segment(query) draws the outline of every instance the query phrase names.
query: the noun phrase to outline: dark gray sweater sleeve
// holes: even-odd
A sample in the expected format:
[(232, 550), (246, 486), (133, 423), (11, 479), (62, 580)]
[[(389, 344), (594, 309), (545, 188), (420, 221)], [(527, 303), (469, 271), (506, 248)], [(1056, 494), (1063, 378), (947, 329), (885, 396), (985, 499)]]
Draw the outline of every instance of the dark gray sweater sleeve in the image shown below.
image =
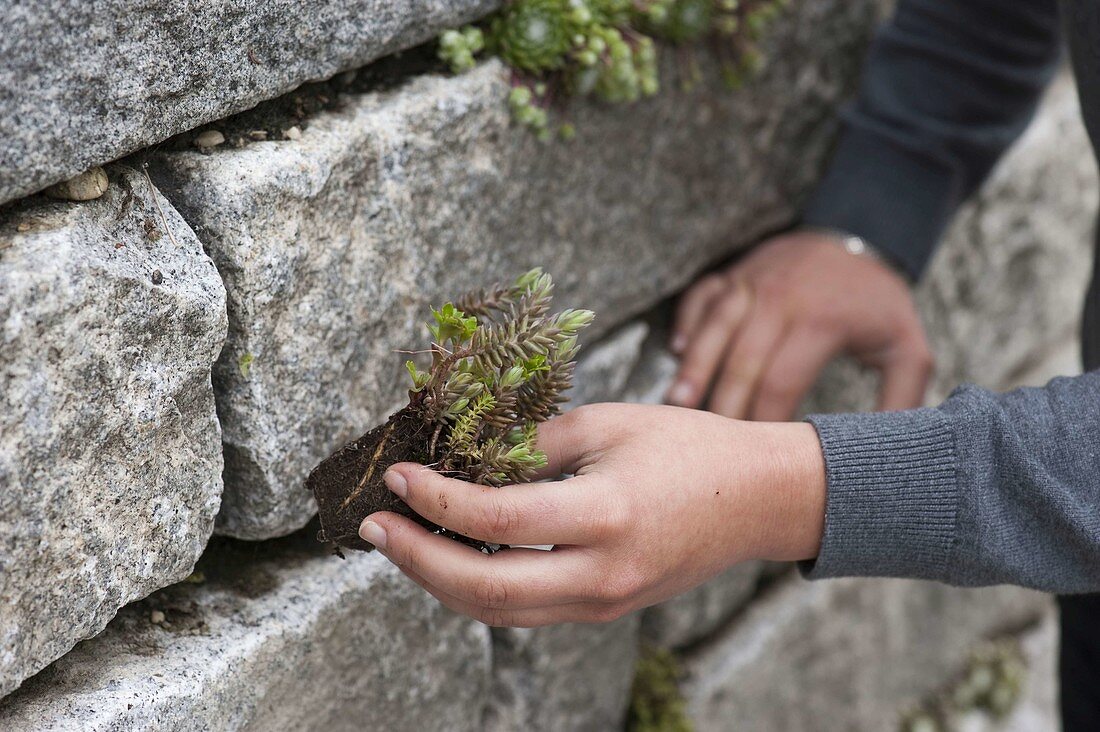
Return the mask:
[(829, 167), (803, 213), (804, 224), (841, 229), (862, 236), (915, 277), (919, 277), (946, 224), (958, 205), (978, 187), (1001, 154), (1028, 124), (1041, 93), (1056, 68), (1060, 49), (1056, 0), (899, 0), (894, 17), (879, 31), (872, 45), (855, 101), (844, 111), (842, 132)]
[(824, 448), (828, 488), (824, 538), (819, 558), (801, 567), (807, 577), (886, 576), (934, 579), (957, 585), (1015, 584), (1063, 594), (1100, 591), (1100, 370), (1080, 377), (1055, 379), (1044, 388), (1026, 388), (999, 395), (976, 387), (961, 387), (940, 407), (888, 413), (810, 416)]

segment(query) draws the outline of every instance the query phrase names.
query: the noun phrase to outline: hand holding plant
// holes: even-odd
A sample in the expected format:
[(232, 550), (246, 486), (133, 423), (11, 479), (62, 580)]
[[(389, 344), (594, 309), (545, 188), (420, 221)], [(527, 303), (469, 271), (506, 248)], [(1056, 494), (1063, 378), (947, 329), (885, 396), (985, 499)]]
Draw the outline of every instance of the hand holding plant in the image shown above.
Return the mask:
[[(571, 309), (550, 314), (553, 284), (550, 276), (535, 268), (510, 285), (499, 285), (469, 295), (432, 311), (430, 369), (421, 372), (412, 360), (406, 363), (412, 382), (408, 404), (385, 423), (346, 445), (312, 471), (306, 484), (318, 501), (322, 530), (319, 538), (352, 549), (371, 549), (356, 533), (365, 514), (383, 509), (409, 515), (431, 529), (439, 529), (386, 491), (380, 476), (395, 462), (417, 461), (429, 464), (444, 474), (489, 486), (528, 481), (547, 462), (544, 454), (535, 447), (536, 424), (558, 413), (571, 382), (578, 333), (594, 319), (592, 311)], [(454, 538), (470, 542), (468, 537), (451, 533)]]
[(489, 555), (439, 536), (401, 515), (384, 511), (369, 515), (359, 532), (405, 573), (450, 608), (492, 625), (531, 626), (565, 622), (604, 622), (673, 596), (709, 579), (731, 565), (748, 559), (798, 560), (817, 556), (824, 522), (825, 476), (820, 444), (811, 424), (744, 423), (708, 413), (672, 407), (603, 404), (583, 407), (539, 425), (538, 441), (548, 460), (534, 475), (544, 479), (567, 473), (574, 477), (499, 490), (449, 478), (415, 463), (400, 463), (386, 471), (385, 484), (421, 516), (455, 533), (496, 544), (533, 546), (554, 545), (552, 552), (518, 547)]

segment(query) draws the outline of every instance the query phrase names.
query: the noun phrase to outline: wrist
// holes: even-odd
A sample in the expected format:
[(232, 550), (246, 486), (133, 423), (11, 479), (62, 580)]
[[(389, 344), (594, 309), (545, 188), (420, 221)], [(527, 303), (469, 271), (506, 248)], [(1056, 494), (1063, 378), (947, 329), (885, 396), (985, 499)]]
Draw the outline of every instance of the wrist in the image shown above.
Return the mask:
[(797, 561), (815, 558), (820, 550), (824, 528), (827, 485), (824, 455), (817, 433), (812, 425), (805, 423), (778, 423), (766, 425), (773, 434), (770, 439), (763, 442), (768, 455), (766, 471), (769, 478), (761, 483), (767, 487), (762, 498), (767, 502), (766, 523), (770, 526), (763, 544), (760, 558), (776, 561)]
[(804, 225), (797, 230), (816, 235), (843, 249), (851, 255), (864, 258), (875, 262), (887, 268), (900, 277), (909, 285), (914, 284), (911, 276), (899, 262), (863, 237), (841, 229), (820, 226)]

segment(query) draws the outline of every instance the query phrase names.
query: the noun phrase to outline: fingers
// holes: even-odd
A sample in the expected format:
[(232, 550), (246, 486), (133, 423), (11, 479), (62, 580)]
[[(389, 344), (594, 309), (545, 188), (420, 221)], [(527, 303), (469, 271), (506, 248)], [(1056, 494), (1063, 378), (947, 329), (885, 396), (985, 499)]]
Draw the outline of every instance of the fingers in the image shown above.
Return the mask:
[(425, 467), (410, 463), (402, 463), (389, 468), (384, 477), (387, 486), (416, 512), (430, 521), (467, 537), (498, 544), (545, 545), (566, 545), (582, 543), (597, 539), (607, 524), (606, 518), (611, 503), (596, 476), (579, 476), (561, 481), (510, 486), (505, 489), (479, 485), (445, 477)]
[(364, 539), (375, 544), (383, 554), (398, 566), (413, 573), (437, 590), (472, 605), (494, 610), (516, 610), (551, 607), (590, 600), (597, 595), (591, 578), (597, 574), (587, 552), (581, 550), (543, 551), (532, 549), (512, 549), (490, 556), (446, 537), (431, 533), (411, 520), (389, 512), (379, 512), (368, 517), (361, 530)]
[(668, 402), (679, 406), (695, 408), (699, 406), (717, 370), (722, 357), (749, 312), (752, 302), (751, 293), (747, 286), (739, 284), (726, 294), (714, 300), (706, 310), (704, 322), (700, 325), (685, 353), (675, 382), (666, 396)]
[(700, 324), (703, 320), (713, 300), (728, 288), (729, 282), (722, 274), (711, 274), (697, 281), (681, 298), (678, 306), (671, 338), (670, 348), (674, 354), (681, 354), (693, 338)]
[(912, 337), (900, 345), (892, 349), (883, 364), (878, 409), (888, 411), (901, 410), (917, 407), (923, 403), (926, 390), (933, 370), (934, 362), (929, 348), (922, 334)]
[(746, 417), (759, 382), (774, 352), (784, 335), (784, 322), (775, 311), (754, 311), (742, 332), (736, 337), (726, 356), (722, 374), (714, 388), (709, 405), (710, 410), (721, 415), (738, 419)]
[(584, 622), (604, 622), (618, 617), (610, 606), (593, 603), (574, 603), (545, 607), (515, 610), (483, 607), (448, 594), (436, 588), (419, 575), (409, 569), (398, 567), (400, 571), (438, 600), (442, 604), (449, 609), (494, 627), (536, 627), (553, 624)]
[(777, 349), (760, 381), (752, 405), (750, 418), (757, 421), (783, 421), (790, 420), (828, 362), (843, 349), (841, 341), (831, 333), (804, 327), (791, 332)]

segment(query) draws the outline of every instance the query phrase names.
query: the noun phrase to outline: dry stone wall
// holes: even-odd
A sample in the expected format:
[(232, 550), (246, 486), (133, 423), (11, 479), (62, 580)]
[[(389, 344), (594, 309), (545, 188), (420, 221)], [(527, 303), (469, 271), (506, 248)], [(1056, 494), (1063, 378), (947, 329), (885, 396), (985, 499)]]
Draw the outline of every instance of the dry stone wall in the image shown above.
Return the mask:
[[(184, 135), (108, 169), (108, 192), (100, 199), (74, 204), (30, 196), (0, 208), (0, 697), (0, 729), (57, 729), (612, 729), (625, 719), (635, 658), (646, 643), (669, 647), (684, 657), (686, 705), (699, 730), (726, 729), (734, 718), (746, 729), (890, 728), (904, 707), (945, 686), (976, 642), (1032, 624), (1048, 610), (1045, 597), (1012, 589), (966, 591), (924, 583), (865, 580), (807, 584), (780, 565), (748, 563), (677, 599), (611, 624), (520, 631), (488, 628), (451, 614), (374, 554), (335, 559), (312, 540), (312, 503), (300, 484), (313, 463), (396, 407), (404, 388), (396, 350), (420, 343), (424, 309), (467, 287), (542, 264), (558, 278), (562, 300), (600, 312), (574, 394), (576, 401), (659, 401), (677, 365), (666, 349), (669, 298), (707, 267), (791, 220), (828, 154), (835, 109), (851, 88), (878, 2), (797, 3), (775, 27), (763, 76), (735, 94), (708, 83), (627, 108), (575, 104), (576, 141), (543, 145), (509, 123), (506, 71), (491, 61), (458, 78), (418, 72), (376, 88), (347, 87), (333, 104), (295, 120), (295, 134), (200, 152), (190, 148), (198, 128), (246, 130), (271, 110), (219, 119), (306, 81), (346, 70), (488, 10), (495, 2), (313, 4), (292, 27), (283, 5), (154, 9), (118, 1), (128, 20), (115, 26), (58, 3), (19, 9), (11, 22), (27, 32), (0, 39), (0, 202), (168, 137)], [(1098, 188), (1069, 81), (1060, 79), (1034, 125), (955, 224), (918, 295), (940, 364), (933, 401), (964, 379), (995, 388), (1043, 380), (1070, 364)], [(100, 41), (96, 55), (131, 44), (117, 67), (77, 78), (28, 61), (60, 16)], [(831, 368), (806, 409), (857, 409), (871, 405), (875, 381), (848, 363)], [(75, 133), (66, 137), (51, 126), (67, 116)], [(1049, 693), (1029, 715), (1049, 714)]]
[(312, 80), (321, 79), (427, 40), (444, 28), (473, 19), (499, 5), (499, 0), (330, 0), (304, 3), (288, 0), (248, 3), (120, 0), (93, 3), (52, 0), (45, 2), (5, 4), (5, 31), (0, 37), (0, 204), (198, 126), (248, 108)]
[(490, 645), (488, 628), (448, 612), (377, 554), (357, 554), (342, 562), (306, 535), (260, 548), (224, 542), (212, 547), (200, 565), (201, 580), (176, 585), (122, 611), (105, 633), (82, 645), (28, 683), (0, 706), (0, 728), (14, 732), (48, 730), (340, 730), (387, 729), (395, 718), (406, 730), (480, 730), (480, 710), (489, 692)]
[(744, 618), (685, 659), (689, 678), (684, 688), (690, 716), (702, 730), (728, 729), (729, 720), (736, 719), (741, 728), (753, 730), (779, 729), (794, 732), (840, 729), (881, 730), (897, 725), (899, 711), (932, 690), (956, 669), (961, 668), (975, 642), (1038, 620), (1049, 601), (1044, 596), (1015, 588), (968, 590), (901, 580), (841, 580), (811, 584), (792, 577), (755, 602)]
[[(406, 389), (395, 351), (420, 343), (426, 307), (462, 290), (540, 265), (557, 276), (560, 299), (601, 313), (597, 328), (613, 326), (678, 289), (706, 264), (793, 217), (796, 203), (812, 183), (829, 143), (829, 113), (845, 94), (850, 54), (864, 33), (858, 18), (869, 6), (804, 5), (772, 41), (773, 63), (759, 83), (740, 95), (705, 86), (693, 93), (673, 91), (633, 107), (577, 109), (578, 138), (570, 144), (546, 145), (512, 128), (505, 104), (509, 72), (493, 61), (459, 77), (420, 76), (392, 91), (348, 95), (337, 110), (316, 115), (297, 140), (258, 142), (239, 148), (157, 154), (152, 165), (153, 176), (203, 240), (227, 284), (230, 335), (214, 374), (226, 449), (226, 489), (218, 531), (246, 539), (270, 538), (301, 528), (316, 509), (301, 485), (313, 466), (368, 425), (380, 422)], [(801, 155), (776, 154), (797, 141)]]
[(125, 167), (110, 168), (110, 186), (103, 198), (81, 205), (35, 200), (12, 207), (0, 216), (0, 695), (84, 639), (100, 631), (121, 606), (187, 575), (208, 541), (222, 493), (220, 435), (209, 374), (226, 334), (225, 296), (217, 272), (193, 233), (143, 176)]

